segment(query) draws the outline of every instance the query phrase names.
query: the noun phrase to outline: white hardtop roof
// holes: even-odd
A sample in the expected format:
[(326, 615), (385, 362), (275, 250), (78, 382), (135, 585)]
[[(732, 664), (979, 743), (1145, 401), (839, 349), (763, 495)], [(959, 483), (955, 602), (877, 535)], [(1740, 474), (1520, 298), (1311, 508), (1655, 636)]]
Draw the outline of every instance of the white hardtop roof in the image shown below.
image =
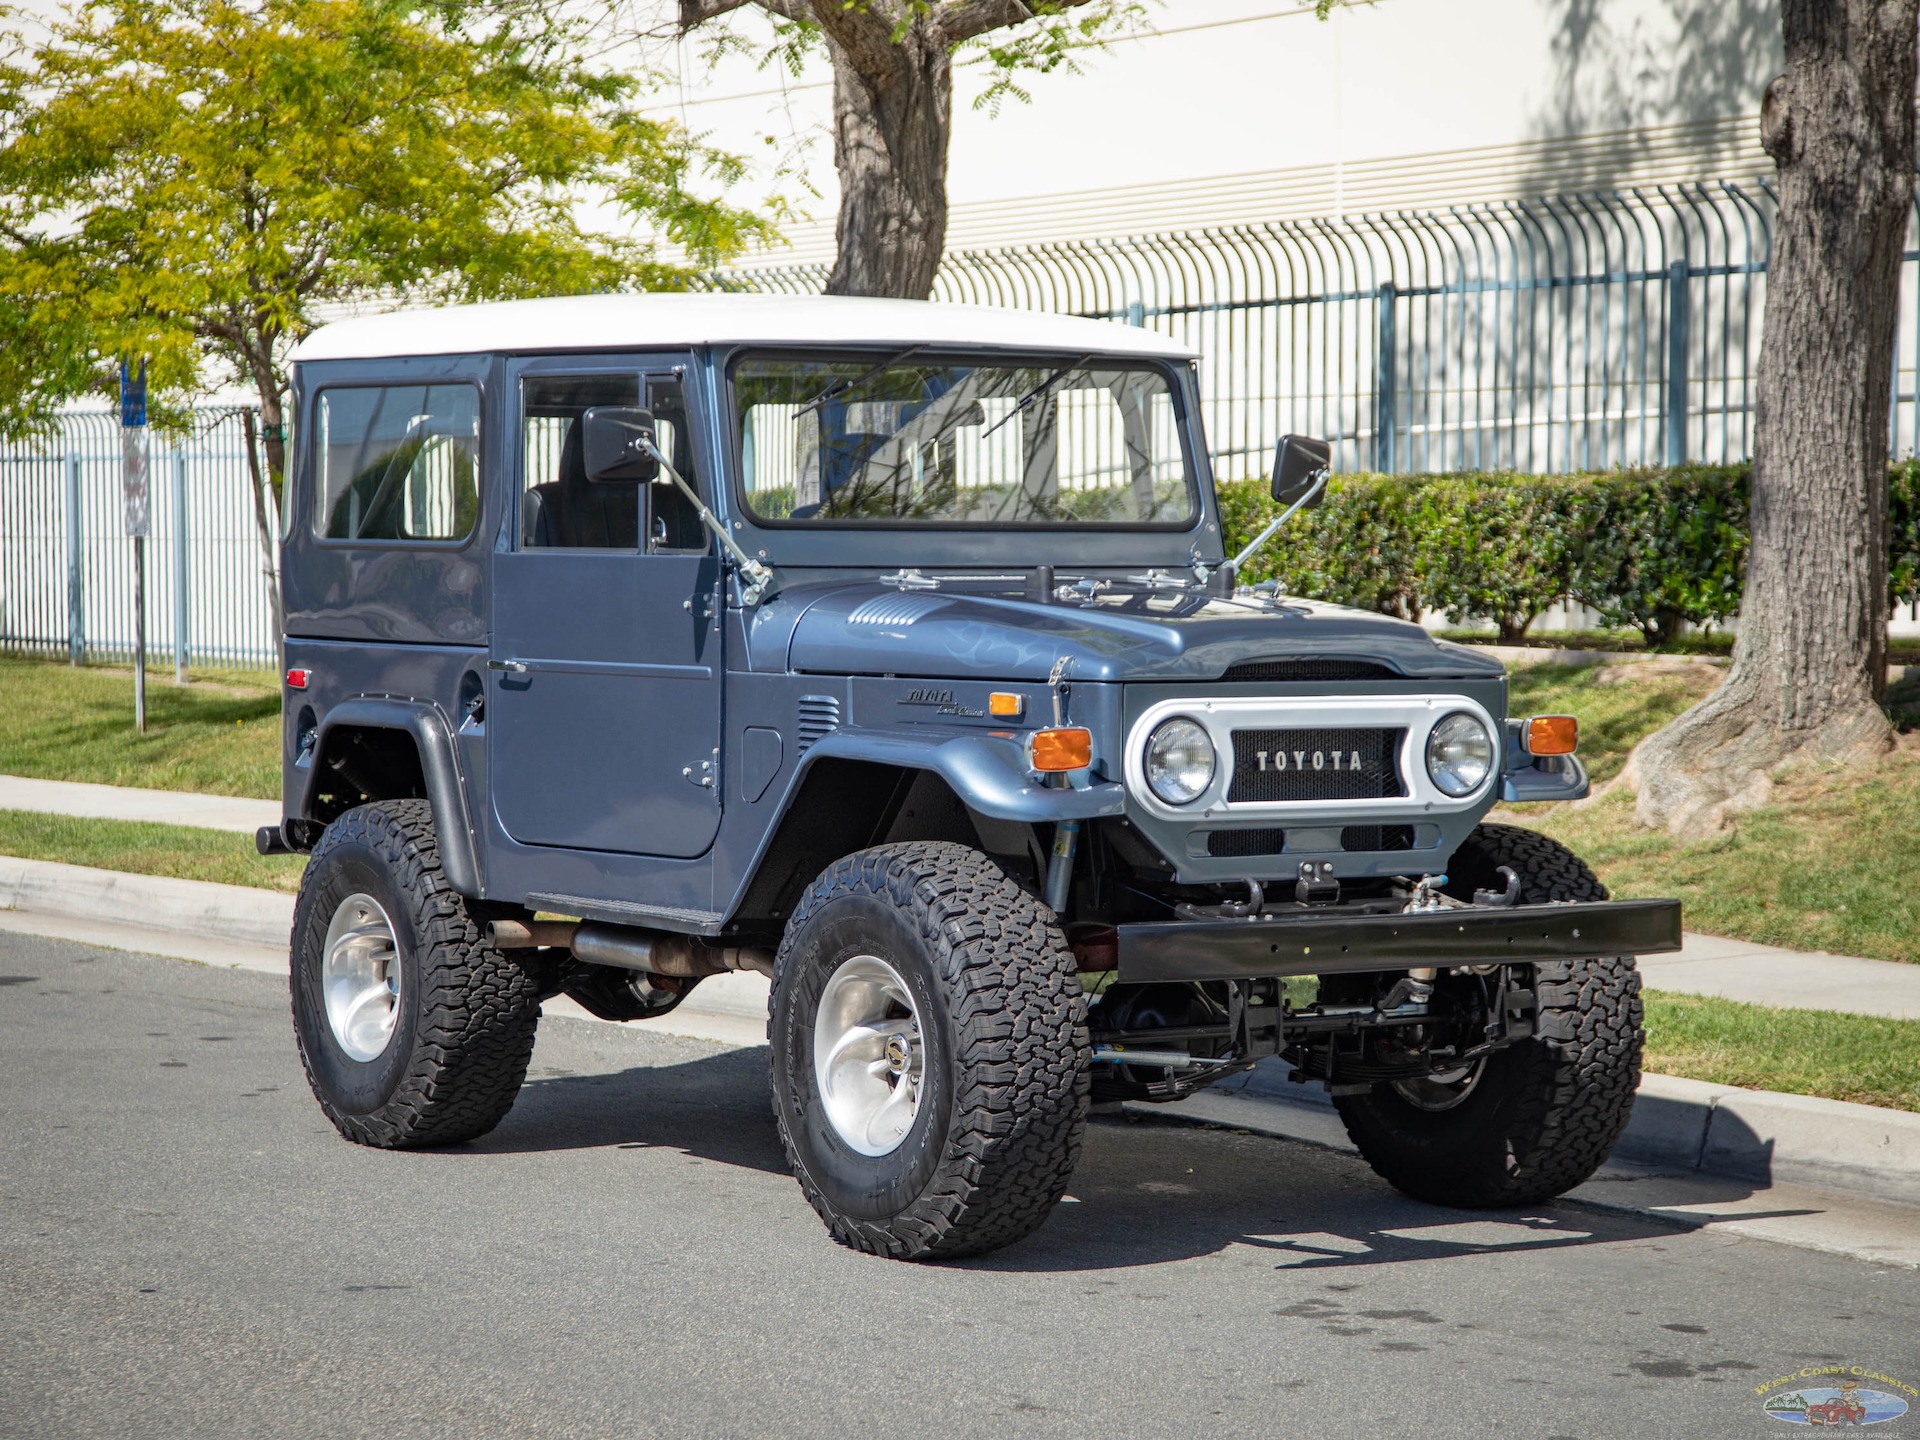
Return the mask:
[(1194, 352), (1149, 329), (1034, 311), (889, 299), (721, 294), (613, 294), (408, 310), (339, 321), (316, 330), (294, 349), (293, 360), (308, 361), (502, 353), (644, 350), (713, 344), (928, 345), (983, 346), (1187, 360)]

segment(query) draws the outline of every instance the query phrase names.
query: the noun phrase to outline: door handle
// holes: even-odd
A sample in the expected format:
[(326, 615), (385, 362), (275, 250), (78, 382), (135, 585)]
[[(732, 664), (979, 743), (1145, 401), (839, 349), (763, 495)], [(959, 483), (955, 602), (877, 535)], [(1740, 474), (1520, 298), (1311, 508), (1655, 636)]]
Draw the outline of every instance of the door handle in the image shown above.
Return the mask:
[(513, 674), (521, 674), (526, 673), (528, 668), (525, 663), (515, 660), (506, 660), (490, 659), (487, 663), (487, 668), (491, 671)]

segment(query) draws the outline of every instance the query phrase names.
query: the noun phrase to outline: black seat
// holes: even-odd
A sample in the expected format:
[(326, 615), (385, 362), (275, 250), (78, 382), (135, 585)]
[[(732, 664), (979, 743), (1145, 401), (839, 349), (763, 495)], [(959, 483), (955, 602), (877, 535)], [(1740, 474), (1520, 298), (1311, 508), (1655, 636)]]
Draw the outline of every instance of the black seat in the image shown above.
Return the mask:
[(581, 419), (571, 420), (561, 451), (556, 480), (528, 488), (523, 523), (524, 544), (540, 548), (639, 549), (639, 486), (637, 482), (590, 482), (584, 467)]

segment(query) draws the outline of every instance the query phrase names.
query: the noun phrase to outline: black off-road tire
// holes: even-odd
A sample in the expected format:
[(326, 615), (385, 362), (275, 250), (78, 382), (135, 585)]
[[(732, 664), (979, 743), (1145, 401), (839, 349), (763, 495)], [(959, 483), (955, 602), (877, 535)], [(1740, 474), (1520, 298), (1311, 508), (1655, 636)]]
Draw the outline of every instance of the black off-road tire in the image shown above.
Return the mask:
[[(379, 802), (349, 810), (329, 824), (306, 867), (296, 904), (291, 941), (291, 999), (295, 1033), (307, 1078), (323, 1111), (344, 1137), (381, 1149), (455, 1145), (487, 1133), (507, 1114), (526, 1075), (540, 1012), (540, 978), (487, 940), (483, 907), (453, 891), (442, 874), (430, 802), (412, 799)], [(363, 1062), (343, 1050), (328, 1021), (319, 981), (328, 927), (341, 901), (356, 893), (370, 894), (383, 906), (395, 932), (401, 977), (392, 1037), (382, 1052)]]
[[(1079, 1157), (1089, 1106), (1089, 1049), (1085, 1002), (1072, 953), (1052, 913), (981, 853), (956, 843), (922, 842), (881, 846), (839, 860), (809, 887), (791, 919), (776, 959), (769, 1027), (774, 1108), (783, 1147), (804, 1194), (838, 1241), (866, 1253), (908, 1260), (951, 1259), (990, 1251), (1022, 1239), (1040, 1226), (1058, 1203)], [(922, 1020), (925, 1072), (919, 1113), (898, 1149), (878, 1158), (861, 1154), (844, 1143), (824, 1112), (813, 1062), (814, 1024), (823, 990), (840, 964), (861, 953), (882, 957), (908, 983)]]
[[(1533, 966), (1538, 1007), (1535, 1036), (1488, 1057), (1471, 1093), (1451, 1110), (1422, 1110), (1385, 1083), (1364, 1094), (1336, 1097), (1335, 1104), (1351, 1139), (1374, 1170), (1405, 1194), (1430, 1203), (1471, 1209), (1532, 1205), (1580, 1185), (1603, 1163), (1629, 1120), (1639, 1079), (1644, 1036), (1639, 974), (1632, 957), (1547, 962)], [(1468, 899), (1473, 889), (1505, 890), (1497, 868), (1507, 866), (1521, 879), (1520, 904), (1606, 900), (1608, 892), (1584, 861), (1550, 838), (1517, 827), (1481, 824), (1461, 847), (1449, 867), (1449, 891)]]

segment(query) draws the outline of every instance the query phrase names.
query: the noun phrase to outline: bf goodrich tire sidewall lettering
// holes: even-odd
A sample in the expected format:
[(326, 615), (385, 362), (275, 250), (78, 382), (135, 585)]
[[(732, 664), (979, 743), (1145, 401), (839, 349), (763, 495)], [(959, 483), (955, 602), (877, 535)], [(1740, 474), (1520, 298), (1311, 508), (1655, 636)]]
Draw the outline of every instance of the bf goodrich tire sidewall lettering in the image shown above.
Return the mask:
[[(352, 842), (333, 848), (320, 859), (324, 871), (312, 889), (311, 905), (303, 910), (297, 953), (303, 1036), (315, 1074), (343, 1114), (371, 1115), (390, 1099), (404, 1077), (415, 1033), (419, 989), (412, 907), (394, 884), (386, 866), (365, 846)], [(393, 1033), (386, 1048), (370, 1061), (358, 1061), (341, 1048), (328, 1021), (321, 989), (321, 972), (327, 929), (339, 904), (355, 892), (369, 894), (379, 901), (393, 924), (401, 981)]]
[[(782, 1005), (776, 1093), (809, 1175), (838, 1209), (859, 1218), (881, 1220), (901, 1212), (921, 1194), (937, 1172), (947, 1138), (951, 1103), (952, 1030), (939, 988), (932, 983), (925, 940), (906, 924), (898, 910), (871, 896), (841, 896), (816, 913), (793, 957), (792, 979)], [(913, 1126), (899, 1148), (884, 1156), (868, 1157), (855, 1152), (839, 1136), (825, 1113), (814, 1067), (814, 1020), (826, 983), (845, 960), (863, 953), (879, 954), (905, 979), (923, 1019), (922, 1043), (926, 1046), (922, 1100)]]

